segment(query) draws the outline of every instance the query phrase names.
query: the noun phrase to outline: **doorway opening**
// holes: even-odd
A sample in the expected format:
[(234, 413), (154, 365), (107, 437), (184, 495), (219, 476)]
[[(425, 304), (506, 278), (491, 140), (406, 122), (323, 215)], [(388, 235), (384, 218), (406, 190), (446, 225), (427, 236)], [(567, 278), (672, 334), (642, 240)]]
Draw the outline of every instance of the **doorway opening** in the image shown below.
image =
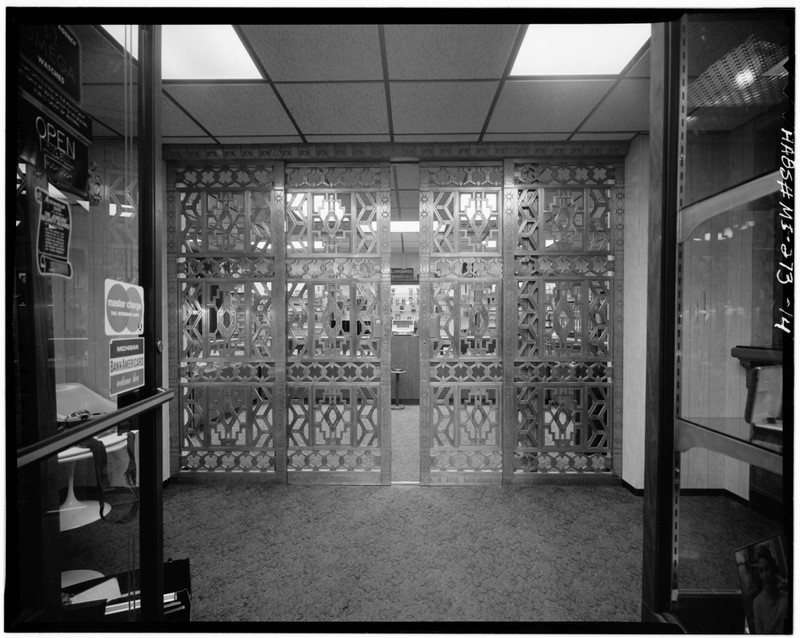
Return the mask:
[(391, 481), (393, 485), (418, 485), (420, 481), (420, 336), (419, 239), (419, 162), (398, 160), (391, 163), (391, 209), (392, 213), (391, 254), (392, 279), (391, 288), (392, 345), (391, 350), (392, 388), (391, 447), (392, 460)]

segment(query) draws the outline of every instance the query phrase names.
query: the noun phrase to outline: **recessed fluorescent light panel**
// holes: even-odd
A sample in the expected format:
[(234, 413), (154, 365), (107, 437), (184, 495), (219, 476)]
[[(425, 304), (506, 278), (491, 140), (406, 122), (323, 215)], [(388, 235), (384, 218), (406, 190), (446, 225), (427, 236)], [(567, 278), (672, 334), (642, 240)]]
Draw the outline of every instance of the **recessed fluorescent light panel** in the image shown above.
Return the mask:
[(420, 225), (419, 221), (392, 221), (390, 224), (390, 232), (395, 233), (420, 233)]
[[(263, 79), (243, 45), (240, 39), (231, 25), (162, 25), (162, 78), (168, 80), (188, 80)], [(125, 25), (102, 25), (121, 44), (125, 47)], [(137, 29), (133, 30), (134, 38), (128, 29), (128, 44), (133, 56), (137, 57)]]
[(619, 74), (650, 37), (651, 27), (649, 23), (637, 24), (545, 24), (529, 25), (511, 72), (511, 76), (546, 75), (596, 75)]

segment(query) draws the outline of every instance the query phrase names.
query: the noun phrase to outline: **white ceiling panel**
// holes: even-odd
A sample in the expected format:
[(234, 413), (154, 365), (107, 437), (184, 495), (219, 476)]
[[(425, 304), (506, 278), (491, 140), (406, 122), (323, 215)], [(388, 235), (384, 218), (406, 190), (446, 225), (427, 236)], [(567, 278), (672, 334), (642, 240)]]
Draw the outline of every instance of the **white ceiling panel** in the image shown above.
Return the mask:
[(399, 134), (395, 132), (395, 140), (400, 143), (405, 142), (429, 142), (433, 143), (440, 142), (474, 142), (478, 141), (479, 135), (479, 129), (473, 132), (456, 134)]
[(461, 133), (480, 132), (499, 83), (493, 82), (443, 82), (391, 83), (390, 87), (394, 128), (395, 133), (401, 134), (440, 133)]
[(162, 143), (166, 145), (171, 144), (217, 144), (217, 142), (214, 138), (201, 136), (184, 137), (178, 136), (162, 136)]
[(217, 136), (217, 140), (223, 144), (275, 144), (302, 143), (302, 139), (299, 135), (291, 136), (252, 135), (254, 136)]
[(495, 107), (487, 132), (499, 133), (510, 132), (562, 132), (574, 130), (589, 113), (613, 84), (613, 80), (584, 80), (535, 80), (506, 82)]
[(389, 132), (384, 86), (380, 83), (366, 84), (350, 83), (326, 84), (290, 84), (280, 85), (279, 91), (303, 133), (308, 134), (367, 134), (371, 135)]
[(646, 78), (650, 78), (650, 52), (648, 49), (634, 65), (625, 77), (637, 78), (635, 77)]
[(564, 141), (568, 139), (570, 133), (487, 133), (483, 137), (483, 141), (496, 142), (503, 142), (508, 141), (512, 142), (525, 141), (539, 142), (556, 141)]
[(626, 133), (621, 131), (620, 133), (575, 133), (571, 139), (573, 141), (629, 141), (637, 134), (630, 132)]
[[(133, 86), (130, 104), (126, 105), (121, 85), (89, 85), (83, 87), (82, 96), (83, 100), (82, 107), (85, 111), (89, 112), (95, 120), (99, 120), (103, 125), (115, 131), (117, 135), (122, 135), (126, 127), (126, 119), (133, 123), (134, 129), (136, 124), (137, 98), (138, 92), (137, 88)], [(132, 109), (132, 114), (125, 112)]]
[[(493, 103), (521, 25), (487, 24), (283, 24), (238, 26), (272, 82), (228, 83), (216, 81), (164, 84), (164, 91), (179, 104), (166, 97), (162, 101), (164, 142), (210, 144), (397, 143), (397, 159), (418, 157), (423, 144), (443, 147), (484, 141), (511, 145), (541, 142), (623, 140), (649, 128), (649, 52), (644, 53), (623, 79), (549, 78), (509, 78)], [(84, 77), (84, 109), (95, 118), (97, 136), (121, 135), (124, 125), (119, 48), (91, 28), (79, 26), (83, 57), (91, 61)], [(393, 188), (403, 187), (405, 178), (393, 171)], [(418, 178), (414, 165), (408, 174), (416, 194)], [(484, 137), (480, 137), (491, 108), (491, 119)], [(385, 80), (389, 81), (388, 104)], [(381, 28), (385, 47), (381, 51)]]
[(330, 24), (325, 25), (241, 25), (242, 29), (270, 77), (275, 82), (287, 81), (291, 82), (337, 80), (383, 80), (378, 25), (344, 25)]
[(231, 136), (253, 134), (293, 135), (297, 132), (281, 105), (271, 87), (266, 84), (209, 84), (164, 84), (164, 90), (174, 97), (179, 104), (213, 135), (226, 135)]
[(479, 24), (441, 24), (433, 25), (415, 24), (411, 25), (385, 25), (385, 36), (389, 79), (489, 79), (501, 77), (507, 63), (519, 25)]
[(385, 143), (390, 141), (389, 133), (377, 135), (361, 135), (357, 134), (341, 135), (306, 135), (306, 138), (309, 143), (342, 143), (365, 142), (374, 142)]
[[(114, 44), (103, 34), (89, 25), (69, 25), (80, 42), (81, 68), (81, 79), (83, 86), (94, 83), (121, 83), (123, 76), (124, 57), (122, 53), (122, 49)], [(135, 70), (132, 77), (135, 83), (136, 77)]]
[(119, 133), (110, 129), (103, 125), (99, 121), (95, 120), (92, 123), (92, 136), (94, 139), (105, 138), (119, 138)]
[(207, 133), (171, 100), (162, 94), (161, 101), (161, 106), (162, 124), (163, 130), (168, 132), (170, 136), (179, 136), (184, 137), (201, 136), (206, 137)]
[(589, 132), (617, 130), (632, 131), (649, 131), (649, 79), (623, 79), (613, 90), (598, 108), (584, 124), (580, 130)]

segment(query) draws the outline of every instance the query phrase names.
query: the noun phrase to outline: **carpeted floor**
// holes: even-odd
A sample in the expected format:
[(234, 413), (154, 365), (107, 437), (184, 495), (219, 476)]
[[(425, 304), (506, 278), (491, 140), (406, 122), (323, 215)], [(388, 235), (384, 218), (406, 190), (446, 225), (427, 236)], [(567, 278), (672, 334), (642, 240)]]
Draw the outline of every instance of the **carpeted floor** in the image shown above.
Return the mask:
[[(642, 560), (642, 498), (617, 485), (508, 487), (494, 486), (426, 487), (405, 484), (382, 487), (287, 486), (212, 480), (206, 484), (182, 483), (179, 478), (164, 488), (164, 558), (190, 558), (193, 622), (392, 621), (639, 622), (640, 614)], [(689, 496), (681, 498), (680, 588), (738, 589), (733, 550), (777, 532), (778, 526), (726, 496)], [(91, 568), (108, 574), (125, 570), (135, 549), (136, 525), (95, 524), (61, 534), (62, 569)], [(418, 407), (393, 412), (393, 481), (419, 481)]]
[(549, 486), (538, 488), (478, 487), (318, 487), (211, 484), (207, 486), (172, 484), (164, 491), (165, 557), (191, 558), (194, 621), (638, 621), (640, 617), (641, 575), (641, 500), (622, 487)]

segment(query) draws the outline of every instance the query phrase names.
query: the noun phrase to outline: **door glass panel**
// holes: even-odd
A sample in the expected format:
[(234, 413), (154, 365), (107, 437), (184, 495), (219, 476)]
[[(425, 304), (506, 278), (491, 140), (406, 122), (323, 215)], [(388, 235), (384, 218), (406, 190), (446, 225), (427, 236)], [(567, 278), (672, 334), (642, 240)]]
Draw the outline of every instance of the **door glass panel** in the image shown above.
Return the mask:
[[(29, 277), (37, 277), (40, 291), (36, 311), (47, 315), (45, 336), (52, 369), (57, 418), (34, 435), (26, 425), (18, 440), (26, 445), (53, 435), (69, 424), (116, 410), (118, 397), (144, 384), (142, 329), (145, 309), (139, 271), (139, 208), (135, 111), (136, 73), (131, 59), (89, 25), (66, 26), (77, 42), (84, 80), (81, 89), (82, 107), (86, 114), (86, 128), (79, 127), (73, 118), (54, 119), (54, 127), (62, 126), (64, 136), (74, 140), (65, 143), (62, 169), (54, 171), (55, 158), (45, 151), (42, 165), (37, 157), (25, 155), (18, 167), (15, 310), (20, 343), (33, 321), (33, 304), (25, 298)], [(23, 404), (30, 399), (25, 392), (32, 358), (25, 342), (15, 353)], [(23, 91), (21, 113), (32, 108)], [(85, 147), (87, 155), (84, 167), (80, 154)], [(86, 182), (78, 178), (82, 170), (86, 172)], [(129, 38), (135, 37), (135, 30), (129, 28)]]
[[(144, 385), (144, 313), (156, 311), (145, 307), (140, 278), (139, 199), (135, 62), (96, 27), (83, 24), (41, 27), (22, 26), (23, 39), (41, 43), (42, 36), (61, 54), (71, 53), (68, 78), (77, 80), (72, 90), (55, 90), (22, 45), (19, 140), (17, 190), (13, 322), (17, 449), (43, 442), (118, 409), (121, 396)], [(134, 417), (17, 470), (15, 508), (9, 511), (9, 573), (20, 580), (11, 614), (21, 609), (19, 618), (65, 625), (110, 619), (124, 621), (138, 618), (140, 549), (139, 540), (139, 417)], [(35, 131), (49, 134), (31, 150), (25, 120), (33, 116)], [(136, 28), (126, 28), (129, 43), (136, 37)], [(142, 415), (142, 426), (152, 422)]]

